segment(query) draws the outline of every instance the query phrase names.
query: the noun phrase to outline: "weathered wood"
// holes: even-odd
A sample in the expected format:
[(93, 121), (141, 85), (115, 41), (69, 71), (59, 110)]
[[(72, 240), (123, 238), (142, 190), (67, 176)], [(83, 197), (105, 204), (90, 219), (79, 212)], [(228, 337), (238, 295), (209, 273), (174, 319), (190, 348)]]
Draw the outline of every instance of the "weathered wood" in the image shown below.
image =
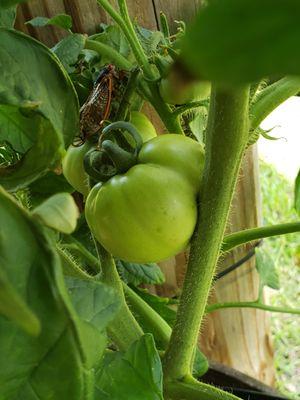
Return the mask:
[(180, 20), (187, 22), (191, 20), (195, 15), (201, 3), (201, 0), (191, 0), (187, 1), (183, 0), (154, 0), (155, 7), (156, 11), (157, 19), (159, 19), (159, 12), (162, 11), (166, 14), (171, 28), (173, 32), (176, 27), (175, 21)]
[[(212, 359), (238, 369), (243, 372), (268, 384), (272, 384), (274, 380), (274, 373), (267, 315), (261, 311), (244, 310), (224, 310), (215, 312), (206, 318), (206, 326), (202, 328), (201, 344), (202, 350)], [(92, 33), (98, 31), (100, 23), (109, 21), (105, 13), (98, 5), (95, 0), (32, 0), (19, 7), (17, 27), (51, 46), (66, 34), (62, 29), (50, 27), (34, 28), (23, 23), (37, 16), (46, 16), (51, 17), (59, 13), (66, 13), (71, 15), (74, 23), (73, 28), (75, 32)], [(247, 152), (236, 194), (228, 230), (233, 231), (250, 227), (257, 226), (260, 222), (258, 195), (259, 191), (256, 154), (254, 147)], [(164, 11), (174, 32), (176, 25), (173, 20), (183, 20), (187, 22), (192, 18), (200, 4), (200, 0), (128, 0), (128, 5), (131, 15), (137, 18), (138, 23), (151, 29), (156, 29), (158, 23), (160, 10)], [(221, 279), (215, 286), (211, 301), (248, 300), (255, 298), (258, 288), (257, 274), (254, 267), (253, 259), (238, 270)], [(186, 255), (182, 254), (161, 264), (167, 278), (167, 284), (156, 290), (162, 295), (173, 295), (177, 293), (182, 283), (186, 266)], [(220, 265), (220, 269), (241, 258), (248, 251), (246, 247), (231, 252)], [(147, 111), (157, 126), (160, 133), (164, 130), (156, 114), (151, 108), (147, 107)]]

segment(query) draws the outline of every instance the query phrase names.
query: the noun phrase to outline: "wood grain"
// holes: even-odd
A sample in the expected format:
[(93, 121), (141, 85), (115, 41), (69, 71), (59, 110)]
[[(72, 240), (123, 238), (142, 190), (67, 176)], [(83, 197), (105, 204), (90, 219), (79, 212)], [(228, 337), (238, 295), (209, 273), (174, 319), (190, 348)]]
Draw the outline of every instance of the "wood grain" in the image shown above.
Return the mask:
[(176, 25), (175, 20), (182, 20), (188, 22), (193, 18), (201, 4), (201, 0), (191, 0), (187, 1), (179, 0), (154, 0), (155, 7), (157, 15), (159, 19), (159, 11), (163, 11), (167, 16), (170, 26), (174, 32)]

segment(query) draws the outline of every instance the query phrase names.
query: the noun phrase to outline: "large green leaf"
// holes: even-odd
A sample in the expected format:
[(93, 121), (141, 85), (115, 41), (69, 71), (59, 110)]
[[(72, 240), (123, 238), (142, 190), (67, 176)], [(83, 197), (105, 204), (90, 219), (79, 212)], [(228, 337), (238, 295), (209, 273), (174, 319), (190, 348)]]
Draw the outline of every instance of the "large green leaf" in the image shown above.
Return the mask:
[(63, 69), (57, 59), (49, 49), (34, 39), (17, 31), (0, 28), (0, 68), (1, 72), (0, 77), (0, 104), (7, 104), (19, 106), (30, 103), (36, 104), (40, 112), (51, 122), (58, 134), (63, 136), (65, 146), (68, 146), (72, 141), (74, 136), (78, 133), (79, 119), (78, 102), (76, 94), (72, 84), (67, 74)]
[(38, 206), (32, 211), (32, 215), (40, 220), (47, 226), (59, 232), (67, 234), (71, 234), (76, 229), (77, 221), (79, 217), (79, 210), (72, 196), (68, 193), (57, 193), (47, 199)]
[(51, 25), (59, 27), (63, 29), (70, 30), (72, 27), (72, 17), (66, 14), (58, 14), (51, 18), (43, 17), (36, 17), (25, 23), (29, 24), (35, 27), (42, 27), (46, 26)]
[(0, 144), (4, 149), (7, 145), (17, 156), (13, 162), (2, 160), (0, 167), (0, 183), (8, 190), (15, 190), (26, 186), (51, 169), (54, 169), (60, 161), (63, 150), (63, 143), (62, 136), (55, 131), (53, 126), (48, 119), (38, 112), (32, 111), (27, 115), (21, 111), (18, 107), (14, 106), (0, 104)]
[(300, 75), (300, 54), (297, 50), (300, 40), (300, 2), (296, 0), (221, 0), (210, 2), (208, 6), (202, 9), (188, 30), (182, 45), (182, 61), (197, 77), (217, 81), (238, 83), (258, 80), (266, 76), (280, 76), (288, 74)]
[(256, 248), (256, 267), (260, 277), (261, 286), (267, 286), (273, 289), (277, 290), (280, 288), (279, 277), (276, 270), (275, 264), (273, 260), (269, 254), (263, 249)]
[(295, 208), (298, 214), (300, 215), (300, 170), (299, 172), (295, 182)]
[(131, 284), (138, 287), (141, 283), (146, 284), (161, 284), (166, 280), (161, 270), (158, 265), (153, 263), (145, 264), (130, 263), (124, 261), (118, 260), (116, 263), (117, 268), (122, 278), (127, 284)]
[(38, 337), (34, 338), (25, 333), (15, 322), (15, 318), (8, 319), (9, 315), (0, 316), (0, 341), (1, 345), (0, 360), (0, 398), (16, 400), (39, 400), (58, 399), (87, 400), (93, 398), (93, 386), (94, 366), (100, 361), (105, 345), (105, 336), (94, 326), (78, 317), (73, 308), (67, 292), (61, 270), (60, 259), (54, 249), (54, 244), (43, 227), (37, 222), (6, 193), (0, 188), (0, 220), (1, 276), (5, 276), (6, 280), (18, 295), (19, 299), (34, 313), (40, 322), (41, 333)]
[[(133, 58), (132, 52), (127, 40), (119, 26), (115, 25), (108, 25), (102, 24), (101, 27), (104, 31), (91, 37), (95, 40), (110, 46), (130, 61), (134, 61), (134, 56)], [(103, 64), (108, 61), (109, 62), (111, 61), (105, 58), (101, 60)]]
[(162, 368), (160, 358), (155, 346), (152, 335), (146, 334), (138, 341), (133, 344), (125, 354), (117, 353), (115, 357), (110, 357), (108, 361), (103, 368), (98, 374), (96, 381), (96, 386), (98, 390), (96, 400), (107, 400), (161, 400), (163, 399), (162, 390)]
[(20, 326), (23, 330), (29, 334), (34, 335), (38, 335), (40, 332), (40, 323), (36, 316), (23, 300), (14, 288), (9, 281), (3, 265), (2, 257), (0, 257), (0, 314), (13, 321)]
[(115, 291), (111, 288), (99, 282), (90, 280), (84, 280), (68, 277), (66, 279), (67, 285), (72, 302), (77, 312), (81, 319), (95, 326), (97, 330), (103, 331), (110, 322), (114, 319), (115, 315), (119, 308), (120, 304), (119, 300), (115, 294)]
[(64, 67), (68, 73), (74, 72), (76, 68), (74, 66), (78, 60), (79, 55), (84, 48), (86, 39), (85, 35), (79, 34), (72, 34), (64, 38), (53, 47), (52, 50), (60, 60)]
[(0, 26), (7, 28), (12, 28), (14, 25), (15, 20), (16, 16), (16, 7), (14, 6), (11, 7), (3, 9), (0, 6)]
[(35, 207), (52, 195), (61, 192), (65, 192), (72, 193), (74, 190), (69, 184), (66, 180), (63, 174), (58, 175), (51, 171), (42, 177), (36, 180), (29, 186), (30, 194), (30, 204)]

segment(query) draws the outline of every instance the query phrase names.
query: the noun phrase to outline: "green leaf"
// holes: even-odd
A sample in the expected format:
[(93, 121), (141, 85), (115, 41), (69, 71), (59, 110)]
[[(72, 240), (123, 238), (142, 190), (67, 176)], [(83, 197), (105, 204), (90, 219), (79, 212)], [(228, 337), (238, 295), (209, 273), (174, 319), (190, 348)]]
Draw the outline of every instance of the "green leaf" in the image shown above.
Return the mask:
[[(99, 41), (112, 47), (113, 48), (130, 61), (134, 60), (130, 47), (127, 40), (119, 26), (115, 25), (106, 25), (102, 24), (101, 27), (104, 31), (93, 36), (93, 40)], [(110, 62), (110, 60), (102, 60), (101, 61), (104, 65), (107, 61)]]
[(7, 194), (0, 188), (0, 225), (1, 273), (6, 275), (6, 279), (21, 299), (37, 317), (40, 321), (42, 334), (37, 337), (33, 338), (24, 332), (12, 321), (0, 315), (0, 341), (1, 345), (0, 364), (6, 368), (0, 368), (0, 399), (7, 399), (21, 398), (25, 400), (48, 399), (60, 399), (85, 400), (93, 398), (93, 380), (94, 370), (93, 363), (99, 363), (104, 349), (105, 337), (89, 323), (80, 319), (75, 312), (73, 308), (64, 284), (59, 257), (55, 250), (55, 245), (49, 237), (43, 227), (38, 223)]
[(51, 25), (59, 27), (63, 29), (70, 30), (72, 27), (72, 20), (71, 16), (64, 14), (59, 14), (51, 18), (43, 17), (36, 17), (25, 23), (29, 24), (35, 27), (42, 27), (46, 26)]
[(78, 59), (80, 52), (84, 49), (86, 37), (81, 34), (73, 34), (66, 37), (56, 44), (52, 49), (52, 50), (60, 60), (68, 73), (71, 73), (75, 71), (75, 65)]
[(157, 51), (158, 46), (162, 44), (166, 44), (166, 42), (163, 33), (159, 31), (154, 31), (138, 26), (136, 26), (136, 30), (139, 38), (144, 49), (148, 56), (155, 54)]
[(31, 335), (38, 335), (40, 332), (40, 323), (38, 319), (34, 313), (29, 308), (18, 293), (15, 290), (8, 280), (4, 267), (0, 258), (0, 314), (11, 320), (17, 324), (26, 332)]
[(133, 344), (125, 354), (116, 353), (116, 356), (110, 358), (103, 368), (97, 375), (96, 382), (96, 386), (99, 392), (99, 400), (142, 400), (163, 400), (162, 389), (162, 368), (160, 358), (156, 349), (152, 335), (146, 334), (138, 341)]
[(1, 0), (0, 9), (5, 9), (16, 5), (20, 3), (22, 3), (28, 0)]
[(14, 26), (16, 15), (16, 8), (17, 7), (13, 6), (9, 8), (2, 9), (0, 5), (0, 26), (8, 28), (12, 28)]
[(256, 267), (258, 272), (260, 276), (261, 286), (267, 286), (278, 291), (280, 288), (279, 278), (276, 269), (275, 264), (273, 260), (267, 252), (262, 249), (256, 248)]
[(68, 193), (59, 193), (52, 196), (46, 200), (32, 211), (32, 215), (39, 218), (45, 225), (58, 231), (67, 234), (71, 234), (76, 228), (77, 221), (79, 217), (79, 211), (77, 206), (72, 196)]
[(66, 180), (63, 174), (58, 175), (51, 171), (42, 177), (36, 180), (29, 186), (30, 196), (30, 204), (34, 207), (38, 206), (41, 202), (45, 200), (49, 197), (55, 194), (62, 192), (72, 193), (74, 190), (70, 184)]
[(141, 283), (148, 284), (161, 284), (165, 282), (165, 278), (161, 270), (158, 265), (153, 263), (145, 264), (140, 264), (127, 262), (119, 260), (116, 263), (117, 268), (122, 278), (127, 284), (131, 284), (138, 287)]
[(299, 172), (295, 182), (295, 208), (298, 214), (300, 215), (300, 169)]
[(77, 96), (70, 79), (67, 74), (62, 68), (57, 59), (49, 49), (32, 38), (17, 31), (0, 28), (0, 67), (1, 71), (0, 78), (0, 104), (7, 105), (23, 106), (27, 104), (35, 104), (38, 109), (52, 124), (55, 130), (58, 134), (63, 136), (66, 148), (71, 143), (74, 137), (79, 132), (79, 108)]
[(200, 107), (194, 112), (192, 111), (188, 113), (184, 116), (184, 120), (187, 119), (190, 128), (192, 132), (192, 133), (197, 140), (199, 142), (204, 144), (205, 142), (205, 131), (207, 124), (208, 110), (204, 107)]
[(211, 1), (208, 6), (202, 9), (189, 29), (182, 43), (182, 52), (181, 59), (195, 76), (210, 80), (228, 83), (238, 83), (255, 81), (268, 76), (299, 75), (300, 55), (297, 50), (300, 39), (300, 2), (296, 0), (228, 0), (224, 1)]
[(103, 331), (106, 327), (115, 317), (117, 311), (119, 310), (120, 302), (114, 290), (108, 286), (96, 281), (88, 280), (83, 280), (67, 277), (66, 282), (71, 300), (75, 309), (82, 320), (88, 322), (98, 330)]
[(16, 190), (25, 187), (51, 169), (54, 169), (61, 160), (63, 149), (63, 139), (54, 128), (50, 121), (41, 114), (33, 110), (30, 115), (26, 115), (20, 108), (13, 106), (0, 104), (0, 148), (10, 152), (5, 155), (3, 151), (0, 163), (0, 183), (8, 190)]
[(207, 372), (209, 368), (209, 364), (208, 360), (204, 354), (197, 348), (195, 355), (195, 357), (193, 367), (193, 376), (197, 377), (201, 377), (202, 376)]

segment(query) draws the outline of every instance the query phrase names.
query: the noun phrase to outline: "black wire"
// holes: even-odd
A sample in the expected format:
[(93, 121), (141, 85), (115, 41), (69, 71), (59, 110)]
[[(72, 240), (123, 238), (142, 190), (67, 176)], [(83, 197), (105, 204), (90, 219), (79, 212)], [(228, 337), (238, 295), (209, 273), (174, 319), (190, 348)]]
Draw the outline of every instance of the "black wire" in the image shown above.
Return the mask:
[(243, 257), (235, 263), (230, 266), (224, 270), (216, 274), (215, 280), (218, 280), (235, 270), (244, 264), (249, 260), (255, 255), (255, 249), (261, 245), (262, 244), (262, 240), (259, 240), (248, 253)]

